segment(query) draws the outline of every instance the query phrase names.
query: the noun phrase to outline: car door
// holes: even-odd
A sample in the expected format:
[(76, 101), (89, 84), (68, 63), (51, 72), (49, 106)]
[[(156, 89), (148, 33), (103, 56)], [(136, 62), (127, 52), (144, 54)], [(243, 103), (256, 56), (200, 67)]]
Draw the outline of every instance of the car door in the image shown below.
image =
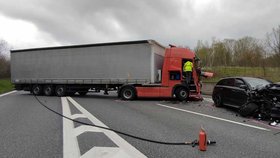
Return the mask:
[(228, 78), (230, 79), (226, 79), (226, 81), (223, 87), (223, 102), (225, 105), (229, 105), (233, 104), (232, 101), (233, 103), (232, 95), (233, 91), (232, 90), (234, 87), (234, 78)]
[(231, 104), (235, 106), (238, 106), (239, 107), (247, 102), (248, 96), (246, 92), (246, 88), (245, 88), (240, 85), (246, 85), (244, 81), (242, 79), (238, 78), (234, 79), (234, 85), (231, 91)]

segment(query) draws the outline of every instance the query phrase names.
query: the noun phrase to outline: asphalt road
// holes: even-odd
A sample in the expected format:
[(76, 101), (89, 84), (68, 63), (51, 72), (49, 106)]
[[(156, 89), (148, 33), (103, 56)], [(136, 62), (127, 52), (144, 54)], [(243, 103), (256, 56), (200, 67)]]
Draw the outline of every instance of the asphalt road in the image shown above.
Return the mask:
[(83, 125), (64, 119), (47, 110), (39, 104), (33, 96), (26, 92), (17, 92), (0, 97), (0, 157), (95, 157), (180, 157), (267, 157), (280, 157), (279, 142), (280, 134), (275, 133), (280, 132), (280, 128), (268, 126), (266, 122), (258, 121), (238, 116), (234, 109), (217, 108), (213, 106), (210, 99), (206, 99), (201, 102), (192, 102), (182, 103), (169, 100), (149, 100), (123, 101), (118, 99), (115, 93), (112, 93), (108, 96), (93, 93), (84, 97), (77, 96), (60, 98), (56, 97), (48, 97), (40, 96), (39, 98), (44, 104), (57, 111), (73, 119), (92, 124), (106, 126), (119, 131), (146, 138), (160, 141), (177, 142), (191, 141), (198, 138), (198, 134), (201, 126), (206, 130), (208, 139), (217, 141), (217, 144), (213, 146), (208, 146), (207, 151), (203, 152), (199, 151), (197, 147), (185, 146), (162, 145), (138, 140), (109, 131)]

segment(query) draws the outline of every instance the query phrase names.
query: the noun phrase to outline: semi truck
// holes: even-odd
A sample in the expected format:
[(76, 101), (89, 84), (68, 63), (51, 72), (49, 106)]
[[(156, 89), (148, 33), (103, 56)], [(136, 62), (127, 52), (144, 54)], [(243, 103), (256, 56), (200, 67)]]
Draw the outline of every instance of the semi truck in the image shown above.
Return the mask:
[(51, 47), (11, 50), (11, 80), (17, 90), (22, 90), (29, 91), (35, 95), (58, 96), (75, 95), (73, 94), (85, 95), (90, 91), (98, 92), (103, 91), (106, 93), (111, 90), (117, 90), (119, 97), (125, 100), (132, 100), (138, 98), (152, 97), (169, 98), (175, 97), (179, 100), (186, 100), (188, 97), (201, 98), (201, 85), (199, 81), (199, 73), (193, 69), (191, 83), (187, 86), (184, 81), (184, 76), (182, 71), (184, 62), (189, 61), (195, 63), (197, 59), (194, 52), (186, 48), (182, 48), (170, 45), (170, 47), (165, 47), (153, 40), (142, 40), (140, 41), (131, 41), (104, 43)]

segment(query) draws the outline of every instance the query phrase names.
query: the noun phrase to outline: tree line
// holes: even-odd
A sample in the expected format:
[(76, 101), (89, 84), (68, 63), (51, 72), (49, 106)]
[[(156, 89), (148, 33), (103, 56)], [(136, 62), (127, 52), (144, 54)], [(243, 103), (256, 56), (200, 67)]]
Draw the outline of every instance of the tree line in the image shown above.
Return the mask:
[(247, 36), (239, 39), (229, 39), (219, 40), (213, 39), (211, 44), (209, 45), (207, 41), (206, 42), (199, 40), (194, 50), (199, 58), (200, 58), (202, 62), (202, 66), (210, 67), (215, 66), (230, 66), (253, 67), (280, 67), (280, 24), (277, 28), (273, 28), (271, 32), (266, 34), (266, 38), (262, 40)]
[[(280, 25), (277, 27), (272, 29), (272, 31), (266, 35), (265, 39), (262, 40), (247, 36), (239, 39), (227, 39), (219, 40), (213, 39), (211, 44), (208, 44), (208, 42), (199, 40), (194, 50), (196, 54), (202, 61), (201, 65), (205, 67), (226, 66), (255, 67), (263, 67), (264, 70), (266, 66), (267, 67), (280, 67)], [(0, 78), (6, 78), (10, 77), (10, 61), (6, 54), (10, 52), (10, 47), (6, 41), (0, 39)]]
[(9, 54), (10, 49), (8, 43), (6, 41), (2, 40), (0, 40), (0, 78), (9, 78), (10, 76), (10, 61), (7, 55), (8, 52)]

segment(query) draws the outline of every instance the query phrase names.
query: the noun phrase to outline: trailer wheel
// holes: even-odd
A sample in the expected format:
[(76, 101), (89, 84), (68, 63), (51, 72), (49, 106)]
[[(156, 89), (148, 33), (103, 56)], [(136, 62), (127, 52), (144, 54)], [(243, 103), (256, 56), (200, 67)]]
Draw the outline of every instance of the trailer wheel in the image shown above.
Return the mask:
[(183, 101), (187, 100), (189, 96), (189, 92), (188, 92), (187, 88), (183, 87), (178, 87), (177, 89), (176, 87), (175, 93), (176, 97), (179, 101)]
[(131, 100), (135, 99), (136, 95), (136, 92), (134, 88), (130, 86), (125, 86), (127, 87), (122, 88), (120, 95), (120, 97), (124, 100)]
[(258, 105), (254, 103), (246, 103), (240, 107), (239, 112), (241, 116), (246, 117), (253, 115), (258, 109)]
[(43, 91), (42, 86), (40, 85), (33, 85), (32, 88), (32, 94), (37, 95), (41, 95)]
[(51, 85), (45, 85), (43, 89), (44, 94), (47, 96), (52, 96), (54, 93), (54, 87)]
[(58, 85), (57, 87), (56, 85), (55, 94), (59, 97), (61, 97), (66, 95), (66, 87), (62, 85)]

